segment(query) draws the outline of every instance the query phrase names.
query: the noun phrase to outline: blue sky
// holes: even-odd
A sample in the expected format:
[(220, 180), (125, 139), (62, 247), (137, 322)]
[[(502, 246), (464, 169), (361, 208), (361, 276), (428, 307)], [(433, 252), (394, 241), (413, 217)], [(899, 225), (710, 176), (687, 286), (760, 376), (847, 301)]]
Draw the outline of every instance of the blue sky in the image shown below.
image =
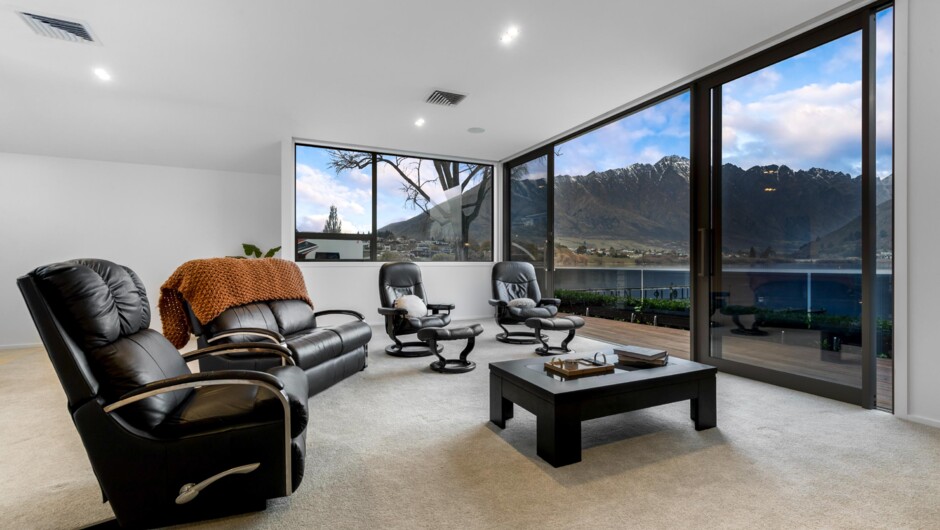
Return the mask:
[(342, 224), (342, 233), (371, 233), (372, 219), (371, 205), (372, 201), (372, 171), (370, 166), (362, 170), (343, 171), (338, 175), (328, 165), (330, 159), (328, 149), (298, 145), (296, 149), (296, 226), (298, 231), (307, 232), (322, 232), (331, 205), (335, 205)]
[[(329, 167), (330, 149), (298, 145), (296, 149), (296, 192), (297, 196), (296, 229), (302, 232), (321, 232), (328, 217), (330, 206), (335, 204), (343, 233), (371, 233), (372, 217), (372, 166), (363, 169), (342, 171), (338, 174)], [(380, 163), (378, 167), (377, 196), (377, 226), (381, 228), (391, 223), (409, 219), (423, 211), (406, 201), (402, 178), (388, 163)], [(406, 158), (398, 165), (415, 182), (422, 181), (422, 189), (431, 198), (431, 205), (442, 204), (459, 192), (459, 187), (447, 192), (442, 189), (432, 160), (413, 158)], [(439, 209), (441, 215), (449, 218), (458, 227), (460, 222), (459, 208)], [(468, 187), (478, 184), (483, 176), (482, 171)], [(392, 160), (396, 157), (387, 155)]]
[[(861, 167), (861, 35), (857, 32), (728, 83), (723, 88), (723, 161), (747, 168), (757, 165), (784, 164), (794, 169), (824, 168), (859, 175)], [(624, 167), (634, 163), (654, 163), (666, 155), (689, 156), (689, 93), (684, 93), (560, 145), (561, 156), (555, 158), (555, 172), (559, 175), (583, 175), (590, 172)], [(892, 38), (893, 8), (878, 13), (876, 26), (877, 38), (876, 94), (877, 98), (877, 166), (879, 177), (891, 174)]]
[(584, 175), (591, 172), (624, 167), (634, 163), (655, 163), (664, 156), (673, 155), (690, 156), (690, 94), (686, 92), (559, 145), (557, 149), (561, 156), (555, 156), (555, 175)]

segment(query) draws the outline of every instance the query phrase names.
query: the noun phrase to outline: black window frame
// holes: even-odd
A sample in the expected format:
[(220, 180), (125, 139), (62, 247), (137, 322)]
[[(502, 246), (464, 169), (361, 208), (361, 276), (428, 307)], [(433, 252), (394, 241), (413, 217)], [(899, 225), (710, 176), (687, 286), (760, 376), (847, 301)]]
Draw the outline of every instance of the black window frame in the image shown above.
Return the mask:
[[(455, 158), (433, 157), (391, 151), (363, 148), (352, 146), (327, 145), (295, 140), (293, 144), (293, 214), (292, 227), (294, 235), (291, 247), (292, 260), (298, 263), (330, 263), (379, 262), (377, 248), (378, 229), (377, 225), (378, 175), (377, 156), (410, 158), (429, 161), (486, 166), (490, 168), (492, 182), (489, 200), (491, 213), (490, 234), (490, 260), (458, 260), (438, 262), (422, 261), (415, 263), (492, 263), (495, 259), (495, 213), (496, 165)], [(371, 171), (372, 175), (371, 228), (370, 234), (354, 234), (311, 232), (302, 232), (297, 230), (297, 151), (299, 147), (310, 147), (331, 150), (342, 150), (372, 155)], [(340, 240), (351, 241), (368, 241), (370, 245), (370, 255), (368, 259), (298, 259), (297, 244), (298, 239)]]

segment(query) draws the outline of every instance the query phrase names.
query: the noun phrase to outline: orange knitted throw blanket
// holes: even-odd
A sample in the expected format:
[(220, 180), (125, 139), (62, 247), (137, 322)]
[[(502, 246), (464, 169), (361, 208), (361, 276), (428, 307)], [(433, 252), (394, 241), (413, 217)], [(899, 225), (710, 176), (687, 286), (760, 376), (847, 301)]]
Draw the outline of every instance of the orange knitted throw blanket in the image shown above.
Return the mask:
[(188, 303), (199, 322), (205, 325), (229, 308), (255, 302), (271, 300), (303, 300), (312, 306), (301, 272), (294, 262), (274, 258), (256, 259), (222, 258), (190, 260), (181, 265), (166, 281), (161, 287), (159, 306), (164, 335), (177, 349), (185, 346), (192, 331), (183, 303), (184, 299)]

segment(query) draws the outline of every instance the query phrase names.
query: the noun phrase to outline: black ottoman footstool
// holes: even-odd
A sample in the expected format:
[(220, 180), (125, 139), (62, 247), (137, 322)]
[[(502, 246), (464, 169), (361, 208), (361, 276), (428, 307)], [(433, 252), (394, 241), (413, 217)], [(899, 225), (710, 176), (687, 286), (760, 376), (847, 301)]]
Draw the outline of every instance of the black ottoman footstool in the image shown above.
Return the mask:
[[(534, 333), (542, 344), (542, 347), (535, 349), (536, 353), (544, 356), (556, 354), (563, 354), (572, 352), (567, 346), (575, 336), (577, 329), (582, 327), (585, 323), (583, 319), (577, 316), (564, 316), (566, 317), (544, 318), (530, 318), (525, 321), (526, 326), (533, 329)], [(541, 332), (546, 331), (560, 331), (569, 330), (567, 337), (562, 342), (560, 346), (551, 346), (547, 343), (546, 338)]]
[[(467, 327), (457, 328), (428, 328), (422, 329), (417, 332), (418, 339), (427, 343), (430, 350), (440, 359), (430, 364), (432, 370), (442, 373), (459, 373), (468, 372), (476, 368), (476, 363), (466, 360), (475, 345), (475, 337), (481, 334), (483, 329), (479, 323)], [(460, 340), (458, 339), (467, 339), (466, 346), (460, 354), (458, 359), (446, 359), (438, 352), (437, 341)]]

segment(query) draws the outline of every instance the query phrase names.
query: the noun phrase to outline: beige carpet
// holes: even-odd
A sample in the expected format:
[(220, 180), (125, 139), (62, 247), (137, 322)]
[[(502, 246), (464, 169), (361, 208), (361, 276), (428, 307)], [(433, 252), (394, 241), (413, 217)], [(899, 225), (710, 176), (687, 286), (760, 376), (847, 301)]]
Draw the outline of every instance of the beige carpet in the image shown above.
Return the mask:
[[(585, 422), (582, 427), (583, 462), (555, 470), (535, 455), (535, 417), (519, 407), (504, 431), (488, 423), (488, 362), (532, 356), (530, 346), (506, 346), (493, 340), (495, 326), (489, 322), (471, 357), (480, 365), (470, 374), (442, 375), (427, 370), (430, 359), (393, 359), (382, 352), (387, 339), (376, 329), (369, 369), (312, 399), (305, 481), (293, 497), (271, 502), (265, 512), (203, 523), (204, 528), (927, 528), (940, 528), (940, 430), (901, 421), (890, 415), (723, 374), (718, 378), (718, 428), (697, 433), (691, 424), (687, 402)], [(0, 528), (74, 528), (109, 517), (77, 435), (66, 412), (64, 395), (42, 350), (0, 352)], [(571, 345), (582, 352), (593, 352), (601, 343), (579, 338)], [(448, 354), (456, 354), (458, 346), (448, 343)]]

